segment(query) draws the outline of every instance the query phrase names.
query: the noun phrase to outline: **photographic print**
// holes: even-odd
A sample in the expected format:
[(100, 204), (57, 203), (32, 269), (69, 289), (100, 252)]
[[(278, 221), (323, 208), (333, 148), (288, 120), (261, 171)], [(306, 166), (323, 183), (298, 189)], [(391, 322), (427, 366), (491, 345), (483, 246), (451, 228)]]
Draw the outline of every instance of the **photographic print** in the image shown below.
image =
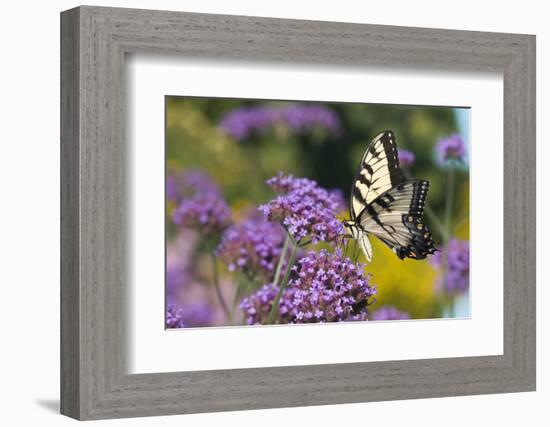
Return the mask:
[(207, 327), (366, 321), (386, 321), (469, 317), (469, 149), (470, 108), (454, 107), (187, 97), (167, 96), (165, 101), (166, 187), (166, 309), (165, 325), (167, 329)]

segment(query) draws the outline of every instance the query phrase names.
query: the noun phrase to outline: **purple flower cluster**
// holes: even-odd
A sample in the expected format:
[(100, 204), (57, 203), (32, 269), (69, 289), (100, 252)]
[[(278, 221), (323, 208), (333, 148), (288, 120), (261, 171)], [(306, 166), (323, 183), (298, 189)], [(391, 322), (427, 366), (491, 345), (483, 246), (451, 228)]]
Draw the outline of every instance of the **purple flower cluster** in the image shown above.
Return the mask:
[(442, 166), (460, 165), (465, 163), (466, 157), (466, 144), (460, 135), (455, 134), (445, 138), (443, 138), (438, 141), (435, 149), (438, 163)]
[(177, 262), (172, 261), (167, 265), (166, 276), (166, 293), (167, 305), (165, 319), (166, 329), (176, 328), (206, 326), (213, 322), (215, 315), (215, 311), (211, 305), (204, 300), (199, 299), (194, 286), (197, 280), (193, 276), (191, 271), (187, 271), (184, 266)]
[(169, 304), (166, 311), (166, 316), (165, 323), (167, 329), (197, 327), (208, 325), (213, 320), (213, 313), (211, 307), (206, 304), (197, 303), (195, 304), (187, 304), (183, 305)]
[(166, 290), (168, 297), (172, 297), (175, 293), (191, 280), (189, 275), (182, 266), (176, 263), (172, 263), (171, 265), (167, 265), (166, 272)]
[(341, 198), (337, 193), (330, 192), (318, 186), (315, 181), (304, 178), (295, 178), (291, 175), (286, 176), (281, 173), (268, 180), (267, 184), (280, 194), (268, 203), (258, 208), (269, 220), (281, 223), (296, 242), (300, 242), (309, 237), (314, 244), (320, 241), (330, 242), (335, 240), (342, 232), (342, 223), (335, 217), (340, 208)]
[[(309, 252), (292, 267), (291, 277), (279, 303), (279, 323), (299, 323), (332, 322), (358, 320), (367, 320), (368, 311), (367, 307), (376, 292), (376, 288), (370, 284), (370, 277), (364, 275), (364, 265), (354, 263), (339, 251), (332, 253), (324, 249), (318, 252)], [(240, 306), (246, 316), (248, 324), (260, 324), (266, 322), (278, 289), (272, 285), (267, 285), (242, 301)]]
[(262, 218), (253, 218), (233, 226), (226, 230), (216, 251), (217, 256), (228, 265), (229, 271), (241, 271), (254, 277), (258, 276), (264, 283), (272, 279), (276, 265), (281, 254), (284, 237), (284, 231), (279, 224), (269, 222)]
[(286, 123), (290, 129), (296, 133), (301, 134), (306, 133), (318, 126), (325, 129), (336, 136), (340, 131), (340, 122), (336, 114), (331, 110), (323, 106), (311, 104), (313, 105), (292, 105), (286, 108), (280, 109), (280, 115), (284, 123)]
[[(432, 258), (432, 264), (437, 267), (445, 267), (446, 270), (439, 284), (449, 293), (458, 293), (467, 290), (469, 286), (469, 242), (457, 239), (451, 239), (446, 246), (441, 252), (437, 252)], [(446, 263), (444, 264), (443, 256), (446, 256)]]
[(189, 170), (182, 171), (168, 175), (166, 182), (166, 196), (168, 200), (178, 203), (185, 199), (193, 196), (197, 193), (212, 193), (219, 194), (220, 192), (219, 188), (206, 173), (200, 170), (195, 170), (191, 169)]
[(219, 188), (210, 178), (207, 174), (199, 170), (186, 170), (167, 177), (166, 190), (167, 199), (176, 202), (177, 206), (172, 214), (174, 224), (198, 230), (205, 235), (211, 235), (222, 232), (230, 223), (231, 215), (229, 208), (221, 196)]
[(377, 321), (392, 320), (405, 320), (410, 318), (409, 314), (398, 310), (398, 309), (393, 306), (382, 306), (375, 311), (371, 316), (371, 320)]
[[(271, 284), (266, 284), (251, 295), (243, 299), (239, 306), (245, 315), (247, 324), (252, 325), (266, 323), (268, 318), (274, 301), (278, 292), (279, 288)], [(292, 308), (293, 308), (291, 295), (292, 291), (286, 289), (279, 303), (279, 310), (278, 317), (279, 323), (292, 323)]]
[(416, 158), (413, 152), (410, 151), (405, 149), (399, 149), (398, 151), (398, 155), (399, 163), (402, 168), (410, 168), (414, 163)]
[(182, 200), (178, 207), (174, 211), (172, 217), (174, 224), (188, 228), (197, 230), (203, 235), (209, 237), (216, 236), (225, 230), (231, 224), (231, 211), (221, 196), (215, 193), (196, 193), (192, 198)]
[(244, 107), (233, 110), (226, 114), (220, 122), (220, 126), (223, 131), (232, 137), (238, 140), (242, 140), (253, 136), (266, 134), (274, 125), (283, 124), (297, 134), (303, 134), (309, 132), (317, 127), (325, 129), (333, 134), (337, 134), (340, 130), (340, 123), (338, 117), (332, 110), (320, 105), (305, 105), (295, 104), (287, 107), (279, 108), (265, 106), (257, 107)]
[(223, 131), (232, 137), (238, 140), (242, 140), (255, 135), (261, 135), (267, 132), (270, 127), (277, 121), (278, 115), (276, 110), (266, 107), (242, 107), (231, 111), (224, 116), (220, 122), (220, 126)]

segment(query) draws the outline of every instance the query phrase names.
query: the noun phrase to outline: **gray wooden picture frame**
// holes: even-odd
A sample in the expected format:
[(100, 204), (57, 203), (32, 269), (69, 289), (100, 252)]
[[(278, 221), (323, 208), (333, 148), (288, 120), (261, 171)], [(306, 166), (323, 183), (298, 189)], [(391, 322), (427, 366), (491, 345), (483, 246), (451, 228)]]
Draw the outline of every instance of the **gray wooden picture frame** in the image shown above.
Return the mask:
[[(61, 13), (61, 413), (81, 420), (344, 403), (535, 390), (535, 36), (371, 25), (94, 7), (81, 6)], [(125, 290), (127, 273), (126, 174), (124, 61), (126, 53), (174, 54), (183, 56), (267, 60), (356, 66), (371, 65), (457, 70), (481, 70), (502, 72), (504, 81), (504, 248), (499, 248), (487, 241), (487, 250), (504, 250), (504, 355), (436, 359), (128, 375), (125, 369)]]

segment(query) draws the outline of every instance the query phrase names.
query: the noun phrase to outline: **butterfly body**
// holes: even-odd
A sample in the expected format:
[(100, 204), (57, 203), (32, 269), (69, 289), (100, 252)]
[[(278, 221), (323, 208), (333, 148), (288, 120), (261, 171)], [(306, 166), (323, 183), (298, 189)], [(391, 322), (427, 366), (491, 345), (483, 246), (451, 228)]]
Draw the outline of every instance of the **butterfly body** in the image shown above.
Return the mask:
[(428, 228), (422, 220), (429, 182), (424, 180), (406, 180), (399, 166), (394, 135), (392, 131), (384, 131), (375, 137), (362, 157), (351, 189), (350, 220), (343, 223), (349, 235), (357, 241), (368, 261), (372, 260), (372, 248), (369, 238), (370, 233), (388, 245), (399, 258), (423, 259), (436, 251)]

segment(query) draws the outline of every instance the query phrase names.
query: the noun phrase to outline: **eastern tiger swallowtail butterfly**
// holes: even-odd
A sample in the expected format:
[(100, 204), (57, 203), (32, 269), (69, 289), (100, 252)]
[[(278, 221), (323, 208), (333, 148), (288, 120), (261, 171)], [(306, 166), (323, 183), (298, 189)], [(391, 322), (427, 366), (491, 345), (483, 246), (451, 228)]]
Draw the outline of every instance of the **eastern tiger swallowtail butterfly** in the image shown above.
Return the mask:
[(372, 234), (381, 240), (400, 258), (424, 259), (429, 254), (436, 252), (428, 227), (423, 223), (422, 218), (429, 182), (424, 180), (406, 180), (400, 168), (395, 141), (394, 133), (388, 130), (380, 133), (370, 143), (359, 164), (351, 189), (350, 220), (343, 223), (349, 235), (357, 241), (369, 262), (372, 260), (372, 248), (368, 235)]

